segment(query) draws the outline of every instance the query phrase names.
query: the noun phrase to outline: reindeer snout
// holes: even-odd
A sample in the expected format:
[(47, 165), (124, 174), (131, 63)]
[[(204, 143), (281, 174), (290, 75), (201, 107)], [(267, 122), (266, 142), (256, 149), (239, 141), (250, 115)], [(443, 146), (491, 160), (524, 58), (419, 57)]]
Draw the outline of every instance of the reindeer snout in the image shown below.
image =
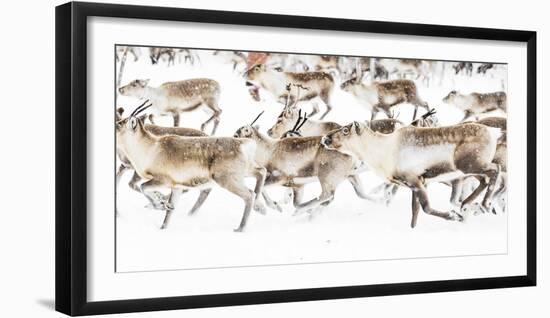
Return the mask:
[(123, 91), (123, 87), (121, 87), (118, 89), (119, 93), (121, 93), (122, 95)]

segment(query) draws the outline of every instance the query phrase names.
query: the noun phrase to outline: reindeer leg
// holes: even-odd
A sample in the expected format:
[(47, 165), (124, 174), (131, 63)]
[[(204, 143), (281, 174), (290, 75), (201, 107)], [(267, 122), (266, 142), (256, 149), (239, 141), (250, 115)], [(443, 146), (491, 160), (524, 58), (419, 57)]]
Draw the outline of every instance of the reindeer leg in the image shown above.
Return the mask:
[(319, 96), (325, 104), (326, 106), (326, 111), (321, 115), (319, 119), (322, 120), (326, 117), (328, 113), (332, 110), (332, 106), (330, 104), (330, 96), (328, 91), (322, 91)]
[(254, 209), (262, 214), (265, 214), (265, 210), (266, 210), (262, 203), (259, 196), (263, 194), (263, 188), (265, 184), (266, 174), (267, 176), (267, 170), (263, 167), (262, 167), (258, 165), (257, 166), (253, 168), (252, 173), (255, 177), (256, 179), (256, 183), (254, 191), (255, 195), (254, 200)]
[(377, 186), (370, 190), (369, 194), (375, 194), (385, 189), (386, 185), (386, 183), (384, 182)]
[(203, 189), (205, 190), (201, 190), (198, 198), (194, 205), (188, 213), (188, 215), (193, 215), (198, 211), (205, 201), (209, 195), (211, 191), (211, 189)]
[[(468, 208), (467, 205), (474, 201), (481, 193), (487, 187), (487, 183), (484, 177), (477, 177), (479, 181), (479, 185), (478, 186), (467, 198), (462, 201), (461, 208), (461, 212), (463, 213), (467, 212)], [(477, 212), (473, 213), (477, 215)]]
[(426, 189), (424, 185), (419, 178), (415, 180), (412, 180), (408, 183), (412, 191), (414, 191), (425, 213), (435, 216), (440, 217), (447, 220), (462, 221), (463, 217), (459, 214), (454, 211), (446, 212), (439, 211), (431, 207)]
[(161, 229), (165, 229), (167, 226), (170, 218), (178, 200), (182, 193), (182, 191), (178, 189), (172, 188), (171, 191), (169, 199), (169, 203), (166, 210), (165, 215), (165, 217), (161, 226)]
[(220, 186), (224, 188), (243, 199), (245, 203), (243, 214), (240, 224), (233, 232), (242, 232), (245, 227), (251, 210), (254, 202), (254, 192), (248, 189), (244, 183), (244, 179), (240, 178), (236, 179), (234, 176), (230, 176), (224, 175), (222, 176), (214, 175), (214, 179)]
[(262, 196), (264, 199), (268, 207), (272, 209), (276, 210), (280, 212), (283, 212), (281, 205), (270, 197), (264, 189), (262, 192)]
[(133, 190), (137, 192), (141, 192), (141, 190), (138, 184), (142, 179), (137, 172), (134, 171), (134, 175), (133, 173), (131, 180), (128, 182), (128, 186)]
[(412, 213), (411, 224), (411, 228), (415, 228), (415, 227), (417, 223), (418, 214), (420, 209), (420, 203), (416, 194), (415, 191), (412, 191)]
[(116, 173), (116, 186), (114, 187), (118, 188), (119, 183), (122, 176), (126, 171), (130, 170), (131, 169), (127, 166), (123, 164), (121, 164), (118, 169)]
[(214, 125), (212, 130), (211, 135), (214, 135), (216, 131), (220, 121), (220, 116), (222, 112), (222, 111), (217, 105), (217, 101), (213, 99), (209, 99), (205, 101), (206, 106), (210, 108), (213, 112), (213, 114), (208, 120), (201, 124), (201, 131), (205, 131), (206, 126), (211, 122), (213, 121)]
[(500, 172), (500, 166), (497, 164), (491, 163), (491, 167), (485, 171), (485, 174), (489, 177), (489, 181), (488, 185), (487, 190), (484, 197), (482, 202), (482, 206), (487, 210), (491, 210), (491, 204), (490, 200), (492, 199), (497, 181), (499, 180)]
[(357, 175), (350, 175), (352, 176), (348, 176), (348, 179), (352, 185), (358, 197), (367, 200), (379, 203), (380, 199), (372, 197), (364, 191), (363, 185), (360, 179)]
[(301, 203), (303, 199), (304, 189), (303, 185), (299, 187), (294, 187), (292, 188), (293, 198), (293, 203), (294, 207), (298, 207)]
[(462, 192), (463, 184), (463, 180), (461, 179), (457, 179), (452, 181), (451, 182), (451, 189), (452, 187), (450, 202), (452, 205), (459, 206), (460, 204), (460, 195)]
[(399, 186), (395, 184), (388, 184), (385, 190), (385, 195), (384, 197), (386, 206), (390, 206), (389, 205), (394, 198), (399, 188)]
[(309, 117), (312, 117), (316, 115), (319, 111), (320, 110), (319, 105), (317, 102), (312, 102), (312, 111), (309, 115)]
[(180, 114), (178, 112), (174, 112), (173, 114), (172, 112), (173, 122), (174, 127), (179, 127), (180, 123)]
[[(118, 169), (116, 175), (115, 191), (118, 191), (118, 187), (122, 176), (127, 170), (129, 170), (131, 169), (127, 166), (123, 164), (121, 164)], [(119, 211), (118, 213), (118, 208), (116, 208), (116, 216), (120, 216)]]

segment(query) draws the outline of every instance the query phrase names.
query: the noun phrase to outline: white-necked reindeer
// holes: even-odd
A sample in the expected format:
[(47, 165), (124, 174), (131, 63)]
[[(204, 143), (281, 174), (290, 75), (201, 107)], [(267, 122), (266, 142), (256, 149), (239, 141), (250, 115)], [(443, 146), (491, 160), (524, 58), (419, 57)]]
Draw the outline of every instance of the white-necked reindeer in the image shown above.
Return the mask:
[(389, 117), (391, 117), (391, 108), (402, 103), (409, 103), (414, 105), (413, 121), (416, 117), (418, 107), (422, 107), (429, 112), (429, 105), (419, 97), (416, 85), (412, 80), (403, 79), (378, 82), (372, 82), (369, 84), (362, 82), (362, 70), (358, 67), (355, 77), (346, 81), (341, 84), (341, 89), (351, 94), (364, 106), (371, 112), (371, 120), (374, 119), (378, 112), (383, 111)]
[[(143, 124), (144, 129), (154, 135), (159, 136), (175, 135), (185, 137), (201, 137), (208, 136), (203, 132), (192, 128), (176, 127), (166, 127), (149, 124)], [(133, 175), (128, 184), (131, 189), (141, 193), (141, 191), (138, 184), (142, 181), (142, 179), (132, 166), (130, 161), (121, 149), (117, 146), (117, 154), (120, 160), (120, 164), (116, 174), (116, 188), (118, 192), (118, 186), (123, 175), (128, 171), (134, 171)], [(150, 206), (155, 209), (159, 209), (164, 210), (165, 203), (168, 202), (168, 198), (164, 196), (159, 192), (147, 197), (149, 200), (155, 198), (158, 200), (150, 201)], [(188, 213), (191, 215), (198, 211), (210, 193), (211, 189), (202, 189), (196, 202)], [(116, 110), (116, 120), (117, 122), (123, 119), (124, 109), (121, 107)], [(138, 107), (143, 107), (149, 101), (146, 101)], [(145, 120), (144, 116), (141, 116), (141, 120)], [(188, 190), (182, 190), (183, 194)]]
[(494, 157), (497, 143), (500, 133), (497, 129), (474, 123), (465, 123), (447, 127), (427, 128), (419, 128), (410, 126), (399, 129), (391, 134), (382, 134), (372, 131), (367, 123), (354, 122), (324, 136), (322, 142), (327, 148), (354, 156), (365, 163), (381, 177), (386, 180), (406, 186), (412, 190), (412, 213), (411, 228), (416, 225), (420, 205), (425, 213), (443, 218), (447, 220), (463, 220), (462, 216), (454, 211), (439, 211), (431, 207), (425, 185), (429, 181), (447, 179), (453, 179), (467, 175), (478, 176), (480, 184), (469, 197), (462, 202), (462, 207), (468, 206), (487, 187), (487, 191), (482, 202), (482, 206), (488, 209), (491, 203), (492, 196), (500, 173), (500, 166), (492, 162)]
[[(171, 188), (170, 200), (165, 206), (166, 214), (161, 228), (165, 228), (182, 189), (204, 189), (209, 188), (215, 183), (243, 199), (245, 203), (243, 215), (239, 226), (234, 231), (241, 231), (245, 228), (251, 208), (262, 209), (257, 199), (262, 190), (266, 174), (266, 169), (258, 165), (254, 159), (256, 152), (256, 143), (251, 140), (226, 137), (184, 137), (172, 135), (166, 136), (155, 136), (145, 129), (142, 119), (138, 118), (139, 113), (152, 106), (152, 104), (135, 109), (129, 117), (116, 122), (116, 132), (117, 144), (129, 160), (140, 177), (146, 180), (140, 187), (142, 192), (149, 197), (153, 191), (159, 188)], [(247, 188), (244, 181), (246, 176), (254, 176), (256, 180), (254, 192)]]
[[(307, 94), (303, 94), (300, 98), (301, 101), (310, 101), (317, 97), (321, 99), (326, 106), (326, 111), (320, 117), (321, 120), (332, 110), (331, 98), (334, 88), (334, 82), (333, 78), (329, 73), (323, 72), (283, 72), (268, 68), (265, 64), (257, 64), (251, 68), (245, 73), (247, 82), (259, 86), (272, 94), (276, 101), (282, 104), (286, 104), (289, 94), (286, 88), (288, 83), (300, 84), (308, 88)], [(318, 111), (317, 104), (314, 104), (314, 109), (311, 115), (315, 115)], [(290, 96), (290, 104), (294, 103), (294, 97)]]
[(175, 128), (179, 126), (180, 118), (180, 113), (185, 112), (192, 111), (204, 105), (213, 112), (212, 116), (201, 125), (201, 130), (205, 131), (206, 126), (213, 121), (212, 135), (215, 133), (219, 123), (222, 110), (218, 106), (221, 89), (218, 82), (214, 80), (205, 78), (198, 78), (173, 82), (167, 82), (157, 87), (149, 86), (149, 80), (137, 79), (118, 89), (121, 95), (134, 97), (149, 100), (152, 104), (155, 110), (162, 115), (172, 115)]

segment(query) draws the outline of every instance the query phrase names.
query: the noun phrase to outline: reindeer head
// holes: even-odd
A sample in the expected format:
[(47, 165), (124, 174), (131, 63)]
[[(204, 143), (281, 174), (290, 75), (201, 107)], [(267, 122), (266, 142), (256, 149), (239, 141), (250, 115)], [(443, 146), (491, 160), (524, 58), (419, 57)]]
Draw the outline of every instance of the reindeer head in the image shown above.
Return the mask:
[(336, 150), (342, 152), (356, 154), (361, 153), (362, 149), (361, 139), (363, 134), (372, 133), (372, 131), (369, 127), (368, 123), (362, 123), (355, 121), (350, 124), (330, 132), (322, 138), (321, 143), (324, 146), (328, 149)]
[(448, 103), (453, 103), (454, 99), (460, 94), (455, 90), (452, 90), (447, 96), (442, 99), (443, 102)]
[(145, 95), (145, 90), (149, 82), (149, 79), (136, 79), (128, 84), (119, 88), (119, 93), (124, 96), (129, 96), (134, 97), (141, 98)]
[[(308, 90), (308, 88), (303, 86), (299, 84), (294, 84), (290, 83), (286, 85), (287, 97), (284, 108), (278, 117), (276, 122), (267, 132), (270, 137), (275, 138), (280, 138), (287, 132), (295, 127), (295, 124), (300, 117), (300, 112), (297, 106), (297, 104), (300, 98), (300, 89)], [(296, 87), (296, 96), (294, 97), (291, 96), (291, 89), (293, 86)], [(295, 101), (291, 104), (291, 100)]]
[(152, 106), (148, 100), (142, 104), (135, 109), (128, 117), (124, 118), (121, 117), (124, 110), (120, 107), (117, 111), (117, 120), (115, 123), (115, 127), (117, 139), (121, 140), (126, 137), (143, 133), (144, 130), (143, 125), (144, 116), (138, 117), (138, 115), (146, 109)]
[(257, 64), (253, 66), (250, 69), (245, 72), (245, 76), (247, 79), (252, 81), (261, 79), (263, 75), (271, 71), (265, 64)]
[(257, 125), (254, 126), (255, 122), (259, 119), (264, 112), (263, 110), (249, 125), (246, 125), (241, 127), (234, 133), (233, 137), (238, 138), (247, 138), (256, 139), (259, 135), (259, 126)]
[(419, 118), (410, 123), (411, 126), (420, 127), (436, 127), (438, 124), (438, 120), (436, 116), (435, 115), (436, 112), (435, 108), (433, 108)]
[(356, 59), (356, 65), (355, 70), (351, 73), (351, 78), (345, 81), (344, 80), (340, 86), (340, 88), (344, 91), (349, 93), (353, 92), (354, 88), (357, 86), (362, 84), (362, 79), (363, 75), (362, 70), (360, 63), (360, 58)]

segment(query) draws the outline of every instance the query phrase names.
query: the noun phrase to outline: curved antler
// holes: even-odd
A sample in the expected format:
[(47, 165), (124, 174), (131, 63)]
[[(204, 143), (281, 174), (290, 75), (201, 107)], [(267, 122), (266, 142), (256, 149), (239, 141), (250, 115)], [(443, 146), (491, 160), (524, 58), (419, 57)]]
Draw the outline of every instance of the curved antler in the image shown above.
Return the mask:
[(257, 115), (257, 116), (250, 124), (251, 127), (260, 117), (265, 111), (262, 111), (261, 113)]
[[(134, 109), (134, 110), (130, 115), (129, 117), (133, 117), (134, 116), (140, 112), (141, 112), (143, 107), (150, 101), (148, 99), (146, 100), (141, 105)], [(148, 106), (147, 107), (153, 106), (152, 105), (152, 104)]]

